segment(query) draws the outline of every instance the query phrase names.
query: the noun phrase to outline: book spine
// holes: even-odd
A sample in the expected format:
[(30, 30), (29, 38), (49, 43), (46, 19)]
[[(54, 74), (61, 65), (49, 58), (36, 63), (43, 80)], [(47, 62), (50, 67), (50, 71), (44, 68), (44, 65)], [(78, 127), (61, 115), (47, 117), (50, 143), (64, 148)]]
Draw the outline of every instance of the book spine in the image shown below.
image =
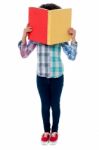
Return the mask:
[(48, 19), (47, 32), (47, 44), (50, 45), (51, 43), (51, 13), (52, 12), (48, 11)]

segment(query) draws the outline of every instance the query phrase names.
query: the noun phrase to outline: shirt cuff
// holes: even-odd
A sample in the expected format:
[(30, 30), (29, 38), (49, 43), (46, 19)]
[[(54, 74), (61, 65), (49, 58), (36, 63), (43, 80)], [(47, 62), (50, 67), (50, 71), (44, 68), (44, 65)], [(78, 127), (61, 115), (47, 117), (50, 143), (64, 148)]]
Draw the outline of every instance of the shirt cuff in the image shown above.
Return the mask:
[(71, 45), (77, 46), (78, 44), (78, 42), (76, 41), (71, 41)]
[(18, 46), (19, 48), (22, 44), (22, 46), (26, 45), (26, 41), (24, 44), (22, 41), (23, 40), (19, 41)]

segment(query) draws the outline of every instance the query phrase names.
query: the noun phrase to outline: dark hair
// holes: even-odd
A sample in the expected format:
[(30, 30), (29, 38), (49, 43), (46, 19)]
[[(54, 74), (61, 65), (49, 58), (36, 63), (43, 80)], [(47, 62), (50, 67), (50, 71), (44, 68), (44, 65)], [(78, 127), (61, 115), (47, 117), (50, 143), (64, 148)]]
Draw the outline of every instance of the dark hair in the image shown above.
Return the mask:
[(43, 8), (50, 10), (57, 9), (61, 9), (61, 7), (55, 4), (51, 3), (46, 3), (48, 4), (43, 4), (40, 6), (38, 7)]

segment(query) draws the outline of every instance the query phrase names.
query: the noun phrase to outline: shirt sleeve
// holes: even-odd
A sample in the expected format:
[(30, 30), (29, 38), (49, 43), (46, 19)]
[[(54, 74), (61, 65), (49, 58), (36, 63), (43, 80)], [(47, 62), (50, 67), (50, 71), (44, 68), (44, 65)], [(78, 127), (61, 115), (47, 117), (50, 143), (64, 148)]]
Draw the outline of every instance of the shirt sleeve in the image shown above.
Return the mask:
[(73, 60), (75, 60), (77, 53), (77, 42), (71, 42), (70, 44), (67, 42), (63, 42), (65, 43), (61, 43), (61, 45), (65, 54), (67, 55), (68, 59)]
[(28, 41), (28, 44), (26, 41), (23, 45), (22, 41), (19, 41), (18, 46), (19, 50), (20, 48), (20, 53), (23, 58), (25, 58), (29, 56), (29, 55), (34, 49), (36, 47), (37, 43), (32, 41)]

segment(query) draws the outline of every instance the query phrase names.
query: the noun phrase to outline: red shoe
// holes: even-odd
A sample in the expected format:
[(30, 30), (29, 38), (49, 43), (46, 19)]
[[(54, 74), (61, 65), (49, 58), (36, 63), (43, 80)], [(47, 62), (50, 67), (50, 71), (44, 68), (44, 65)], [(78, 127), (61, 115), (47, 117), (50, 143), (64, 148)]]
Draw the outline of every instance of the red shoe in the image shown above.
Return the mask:
[(53, 132), (51, 135), (49, 140), (51, 144), (55, 144), (57, 142), (58, 138), (58, 133), (57, 132)]
[(41, 140), (42, 144), (47, 144), (49, 141), (50, 137), (50, 133), (49, 132), (46, 132), (42, 135)]

